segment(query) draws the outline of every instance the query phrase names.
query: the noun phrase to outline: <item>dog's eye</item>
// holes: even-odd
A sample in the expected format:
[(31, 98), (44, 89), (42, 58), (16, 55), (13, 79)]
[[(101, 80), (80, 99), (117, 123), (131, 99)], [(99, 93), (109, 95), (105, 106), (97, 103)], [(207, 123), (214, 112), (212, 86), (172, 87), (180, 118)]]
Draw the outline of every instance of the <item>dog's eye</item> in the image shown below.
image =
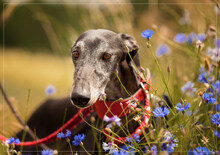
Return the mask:
[(73, 51), (72, 54), (75, 59), (77, 59), (79, 56), (79, 52), (77, 51)]
[(112, 55), (108, 53), (104, 53), (103, 58), (105, 60), (106, 60), (110, 59)]

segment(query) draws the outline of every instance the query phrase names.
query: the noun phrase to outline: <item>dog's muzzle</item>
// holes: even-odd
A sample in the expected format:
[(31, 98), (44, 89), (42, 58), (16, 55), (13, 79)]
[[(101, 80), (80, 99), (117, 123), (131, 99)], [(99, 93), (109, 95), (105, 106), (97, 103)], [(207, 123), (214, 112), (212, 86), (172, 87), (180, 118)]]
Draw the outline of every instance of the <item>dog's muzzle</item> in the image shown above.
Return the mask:
[(89, 106), (90, 96), (88, 95), (84, 95), (74, 92), (75, 93), (71, 93), (71, 100), (73, 104), (80, 108), (83, 108)]

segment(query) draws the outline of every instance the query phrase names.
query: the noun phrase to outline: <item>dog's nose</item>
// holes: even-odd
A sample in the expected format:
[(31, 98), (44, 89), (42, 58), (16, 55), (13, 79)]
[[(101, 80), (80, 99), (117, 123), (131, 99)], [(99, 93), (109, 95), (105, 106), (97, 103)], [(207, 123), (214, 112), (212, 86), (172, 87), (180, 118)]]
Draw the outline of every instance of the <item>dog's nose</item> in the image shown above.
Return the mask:
[(90, 97), (82, 95), (77, 93), (73, 93), (72, 95), (71, 93), (71, 99), (73, 103), (77, 106), (82, 108), (87, 106), (90, 99)]

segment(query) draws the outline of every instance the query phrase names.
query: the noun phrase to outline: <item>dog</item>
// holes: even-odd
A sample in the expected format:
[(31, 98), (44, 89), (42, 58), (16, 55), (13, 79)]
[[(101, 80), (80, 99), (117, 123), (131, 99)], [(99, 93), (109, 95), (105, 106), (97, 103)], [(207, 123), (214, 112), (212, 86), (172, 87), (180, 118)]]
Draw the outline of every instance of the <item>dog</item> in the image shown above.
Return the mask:
[[(74, 83), (71, 90), (70, 97), (59, 99), (50, 99), (43, 103), (32, 115), (28, 121), (27, 124), (31, 129), (35, 131), (39, 139), (47, 136), (58, 128), (77, 113), (79, 109), (93, 106), (95, 102), (99, 99), (101, 93), (106, 93), (106, 101), (113, 101), (122, 98), (128, 98), (129, 95), (124, 88), (125, 87), (130, 94), (133, 94), (140, 88), (139, 81), (134, 65), (135, 64), (137, 70), (140, 70), (140, 63), (138, 51), (139, 47), (135, 39), (130, 35), (122, 33), (118, 34), (109, 30), (99, 29), (95, 30), (89, 30), (81, 34), (72, 47), (71, 52), (72, 59), (75, 67), (74, 76)], [(76, 129), (72, 130), (72, 135), (84, 133), (86, 138), (83, 142), (84, 147), (92, 154), (98, 154), (97, 147), (93, 134), (92, 128), (86, 123), (83, 122), (78, 125)], [(95, 123), (96, 128), (100, 129), (102, 125), (102, 121), (98, 116), (95, 110), (91, 115)], [(61, 154), (66, 151), (70, 151), (66, 142), (62, 141), (59, 150)], [(132, 121), (128, 124), (130, 132), (133, 132), (138, 125), (136, 121)], [(74, 152), (78, 152), (78, 154), (84, 154), (81, 146), (73, 148)], [(24, 147), (24, 151), (33, 151), (37, 148), (35, 147)], [(56, 149), (56, 142), (47, 144), (48, 147)], [(98, 139), (104, 139), (106, 137), (96, 131)], [(23, 141), (29, 141), (33, 140), (28, 134)], [(17, 135), (18, 139), (22, 137), (23, 133), (21, 130)], [(87, 117), (85, 121), (91, 124), (91, 117)], [(121, 118), (123, 123), (124, 118)], [(64, 114), (66, 119), (64, 121)]]

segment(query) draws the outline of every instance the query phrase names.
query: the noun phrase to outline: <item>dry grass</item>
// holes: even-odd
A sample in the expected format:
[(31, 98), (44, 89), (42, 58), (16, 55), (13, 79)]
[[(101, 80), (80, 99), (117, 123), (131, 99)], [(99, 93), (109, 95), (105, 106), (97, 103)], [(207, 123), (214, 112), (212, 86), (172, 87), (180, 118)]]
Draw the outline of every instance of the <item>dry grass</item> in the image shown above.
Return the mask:
[[(4, 72), (1, 72), (1, 77), (4, 78), (4, 87), (10, 99), (17, 110), (23, 119), (31, 114), (35, 108), (39, 106), (41, 102), (48, 98), (44, 92), (46, 86), (51, 84), (55, 86), (57, 90), (53, 97), (65, 96), (69, 95), (69, 94), (73, 80), (73, 72), (74, 68), (70, 57), (62, 57), (62, 58), (55, 56), (42, 53), (33, 54), (20, 50), (9, 50), (7, 49), (4, 54), (4, 59), (3, 58), (3, 54), (1, 51), (0, 59), (5, 61), (2, 65), (4, 64)], [(15, 127), (14, 125), (19, 126), (15, 121), (14, 117), (11, 117), (11, 113), (9, 109), (5, 103), (0, 111), (1, 115), (4, 110), (3, 120), (0, 124), (1, 128), (1, 133), (7, 136), (11, 136), (16, 131), (20, 129)], [(30, 96), (29, 101), (27, 101), (29, 92), (30, 92)], [(2, 127), (4, 129), (2, 132)]]

